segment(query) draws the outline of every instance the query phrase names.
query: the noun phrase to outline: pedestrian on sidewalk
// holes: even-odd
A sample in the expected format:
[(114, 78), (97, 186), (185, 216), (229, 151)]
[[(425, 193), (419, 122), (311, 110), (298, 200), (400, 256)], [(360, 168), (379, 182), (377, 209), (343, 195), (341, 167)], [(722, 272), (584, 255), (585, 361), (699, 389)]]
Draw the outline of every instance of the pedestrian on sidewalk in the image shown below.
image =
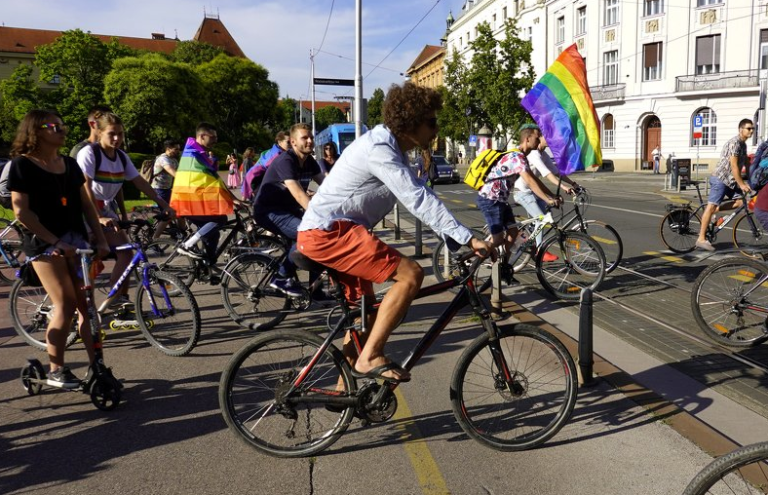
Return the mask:
[(741, 173), (742, 167), (747, 164), (747, 155), (746, 140), (754, 133), (754, 123), (749, 119), (742, 119), (739, 124), (739, 131), (737, 135), (726, 142), (722, 150), (719, 162), (709, 179), (710, 189), (707, 206), (702, 216), (699, 236), (696, 243), (696, 248), (708, 251), (716, 250), (706, 238), (706, 232), (716, 210), (722, 211), (740, 207), (742, 200), (736, 201), (729, 205), (721, 204), (725, 198), (731, 199), (739, 190), (745, 197), (751, 190), (749, 184), (743, 180)]
[(660, 163), (662, 156), (660, 149), (660, 145), (656, 145), (651, 154), (653, 159), (654, 167), (653, 174), (660, 174)]

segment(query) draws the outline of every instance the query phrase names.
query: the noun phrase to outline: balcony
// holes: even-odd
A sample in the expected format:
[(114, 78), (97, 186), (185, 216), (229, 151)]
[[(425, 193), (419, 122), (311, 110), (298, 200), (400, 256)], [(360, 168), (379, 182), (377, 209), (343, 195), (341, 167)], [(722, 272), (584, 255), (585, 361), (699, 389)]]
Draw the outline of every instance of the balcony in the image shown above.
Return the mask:
[(593, 101), (610, 100), (624, 100), (626, 84), (621, 83), (619, 84), (597, 86), (589, 86)]
[(688, 75), (676, 77), (676, 92), (702, 91), (732, 88), (740, 88), (755, 87), (759, 86), (759, 72), (756, 68), (752, 70), (748, 70), (724, 72), (698, 75)]

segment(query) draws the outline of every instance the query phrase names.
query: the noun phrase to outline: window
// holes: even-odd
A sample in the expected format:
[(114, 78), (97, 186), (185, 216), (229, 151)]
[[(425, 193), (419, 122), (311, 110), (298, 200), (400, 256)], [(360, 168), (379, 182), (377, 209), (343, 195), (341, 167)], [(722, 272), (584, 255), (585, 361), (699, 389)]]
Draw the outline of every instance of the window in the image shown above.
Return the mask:
[(460, 37), (459, 46), (462, 47), (463, 47), (463, 37)]
[(618, 52), (619, 51), (615, 50), (604, 53), (604, 75), (603, 79), (604, 85), (613, 85), (618, 84), (618, 71), (619, 69)]
[(711, 5), (715, 5), (720, 4), (724, 2), (724, 0), (697, 0), (697, 6), (700, 7)]
[(601, 124), (602, 132), (601, 144), (603, 148), (615, 148), (615, 123), (612, 114), (607, 114), (603, 117), (602, 126)]
[(556, 23), (556, 43), (563, 43), (565, 40), (565, 18), (561, 16), (557, 18)]
[(604, 26), (612, 25), (618, 23), (619, 5), (619, 0), (605, 0), (605, 11)]
[(587, 20), (586, 13), (586, 6), (577, 9), (577, 13), (576, 34), (578, 35), (582, 35), (586, 33)]
[(466, 33), (467, 43), (470, 43), (471, 39), (470, 37), (470, 33), (468, 30)]
[(705, 74), (718, 73), (720, 70), (720, 35), (714, 35), (696, 38), (696, 74)]
[(496, 14), (493, 14), (492, 19), (492, 29), (494, 29), (495, 30), (497, 26), (497, 18)]
[(717, 120), (715, 112), (710, 108), (705, 107), (696, 112), (693, 119), (691, 121), (691, 137), (693, 133), (694, 118), (699, 115), (702, 119), (702, 137), (699, 139), (692, 139), (691, 146), (716, 146), (716, 142)]
[(507, 7), (503, 7), (502, 10), (502, 17), (505, 21), (506, 20), (508, 16), (507, 13)]
[(662, 64), (662, 42), (654, 43), (643, 45), (643, 81), (647, 81), (656, 80), (661, 78)]
[(644, 7), (644, 16), (651, 16), (661, 14), (664, 12), (664, 4), (663, 0), (645, 0)]
[[(760, 44), (759, 57), (760, 57), (758, 65), (760, 69), (768, 69), (768, 29), (762, 29), (760, 32)], [(756, 135), (757, 133), (752, 134)]]
[(532, 28), (530, 25), (527, 29), (527, 41), (532, 41)]

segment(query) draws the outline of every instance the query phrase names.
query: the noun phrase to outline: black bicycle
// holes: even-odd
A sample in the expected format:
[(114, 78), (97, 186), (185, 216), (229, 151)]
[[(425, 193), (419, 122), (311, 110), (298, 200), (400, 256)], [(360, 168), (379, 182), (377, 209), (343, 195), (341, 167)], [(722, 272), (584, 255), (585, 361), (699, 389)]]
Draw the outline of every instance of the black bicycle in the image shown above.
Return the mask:
[[(355, 379), (349, 364), (333, 341), (348, 330), (359, 351), (368, 309), (365, 300), (359, 306), (344, 304), (344, 316), (325, 339), (305, 330), (274, 330), (257, 337), (234, 355), (222, 374), (219, 386), (219, 402), (225, 420), (232, 431), (249, 445), (264, 453), (279, 457), (300, 457), (313, 455), (331, 446), (348, 427), (354, 416), (362, 417), (364, 424), (385, 422), (395, 414), (397, 401), (394, 391), (400, 383), (392, 380)], [(462, 287), (401, 365), (410, 371), (459, 311), (468, 304), (479, 321), (480, 335), (472, 341), (457, 362), (451, 379), (450, 394), (454, 414), (463, 430), (472, 438), (489, 447), (505, 451), (529, 449), (538, 446), (556, 434), (571, 416), (577, 396), (576, 372), (572, 358), (559, 339), (541, 329), (524, 323), (498, 327), (473, 282), (473, 275), (482, 262), (478, 257), (469, 265), (470, 256), (457, 260), (460, 274), (457, 278), (422, 288), (416, 298), (442, 293), (456, 286)], [(336, 273), (329, 271), (338, 291), (342, 291)], [(318, 269), (310, 263), (301, 265), (305, 269)]]
[(764, 494), (768, 493), (768, 442), (763, 442), (742, 447), (718, 458), (702, 469), (686, 488), (682, 495), (730, 494), (751, 495)]

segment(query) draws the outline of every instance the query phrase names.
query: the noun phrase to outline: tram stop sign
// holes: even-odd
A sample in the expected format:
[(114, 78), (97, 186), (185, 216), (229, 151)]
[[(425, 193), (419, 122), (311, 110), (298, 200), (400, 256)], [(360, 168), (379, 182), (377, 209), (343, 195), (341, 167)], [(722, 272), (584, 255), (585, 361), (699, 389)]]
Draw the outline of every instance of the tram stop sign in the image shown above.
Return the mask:
[(702, 132), (703, 124), (703, 119), (701, 115), (697, 115), (694, 117), (693, 134), (693, 138), (696, 139), (702, 138), (703, 134)]

